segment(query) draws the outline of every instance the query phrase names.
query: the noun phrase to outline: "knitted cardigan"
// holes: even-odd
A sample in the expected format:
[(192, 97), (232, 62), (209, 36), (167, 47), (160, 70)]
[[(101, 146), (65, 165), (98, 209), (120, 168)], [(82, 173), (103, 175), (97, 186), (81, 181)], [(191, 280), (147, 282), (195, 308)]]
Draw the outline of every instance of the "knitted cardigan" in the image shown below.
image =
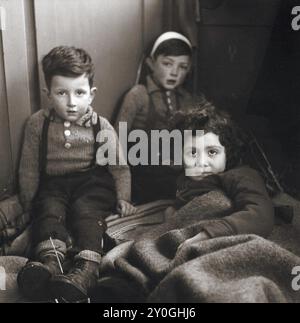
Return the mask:
[[(68, 128), (65, 127), (64, 121), (56, 117), (50, 123), (48, 133), (48, 148), (46, 174), (48, 175), (59, 176), (88, 169), (91, 165), (94, 158), (94, 145), (95, 141), (92, 127), (86, 127), (71, 123)], [(40, 178), (40, 145), (44, 120), (49, 113), (49, 110), (40, 110), (29, 118), (25, 130), (25, 134), (19, 169), (19, 179), (20, 199), (25, 210), (28, 209), (38, 189)], [(108, 169), (114, 178), (118, 200), (123, 200), (130, 201), (131, 197), (131, 178), (128, 165), (118, 165), (114, 166), (108, 165)], [(117, 161), (124, 156), (119, 156), (118, 141), (117, 135), (108, 121), (104, 118), (99, 116), (101, 130), (109, 130), (116, 137), (117, 147), (111, 147), (116, 150)], [(70, 146), (66, 146), (66, 138), (65, 133), (66, 129), (70, 131), (67, 141)]]

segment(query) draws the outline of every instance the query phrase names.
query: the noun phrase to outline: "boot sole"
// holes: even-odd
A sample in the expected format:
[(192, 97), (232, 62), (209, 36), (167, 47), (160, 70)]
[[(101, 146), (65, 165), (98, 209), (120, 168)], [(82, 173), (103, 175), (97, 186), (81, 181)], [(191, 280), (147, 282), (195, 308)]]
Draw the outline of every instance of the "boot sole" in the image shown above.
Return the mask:
[(77, 286), (73, 283), (69, 281), (64, 277), (60, 278), (61, 277), (57, 276), (55, 278), (50, 281), (50, 289), (52, 293), (53, 296), (59, 300), (61, 300), (64, 302), (82, 302), (87, 300), (88, 296), (85, 290), (84, 290)]
[(42, 300), (49, 299), (49, 296), (47, 292), (47, 286), (51, 277), (51, 273), (46, 269), (38, 262), (33, 262), (25, 266), (19, 273), (17, 279), (18, 285), (21, 292), (24, 296), (30, 299), (35, 300)]

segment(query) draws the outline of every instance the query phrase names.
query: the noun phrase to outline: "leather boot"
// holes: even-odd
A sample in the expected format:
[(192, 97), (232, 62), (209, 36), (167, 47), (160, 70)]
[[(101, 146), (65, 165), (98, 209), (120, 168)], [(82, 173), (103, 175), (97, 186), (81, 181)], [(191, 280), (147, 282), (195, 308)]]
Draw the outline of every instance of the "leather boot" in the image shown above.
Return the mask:
[(17, 280), (19, 288), (22, 294), (26, 297), (31, 300), (42, 300), (49, 299), (50, 296), (48, 292), (48, 285), (50, 278), (58, 274), (62, 273), (61, 268), (55, 255), (47, 255), (40, 260), (40, 262), (36, 261), (29, 261), (21, 270), (18, 275)]
[(52, 293), (55, 297), (64, 301), (71, 302), (77, 302), (84, 301), (88, 298), (88, 293), (96, 286), (99, 275), (99, 263), (93, 261), (89, 261), (82, 259), (78, 259), (75, 264), (75, 266), (71, 269), (67, 275), (57, 275), (51, 279), (51, 289)]

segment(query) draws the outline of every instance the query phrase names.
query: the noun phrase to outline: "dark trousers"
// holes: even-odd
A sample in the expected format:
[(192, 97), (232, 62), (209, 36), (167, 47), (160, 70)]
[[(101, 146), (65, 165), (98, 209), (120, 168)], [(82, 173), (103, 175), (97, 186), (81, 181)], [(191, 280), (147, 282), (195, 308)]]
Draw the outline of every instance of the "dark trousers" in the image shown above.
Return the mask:
[(179, 175), (181, 170), (175, 169), (168, 166), (135, 166), (131, 168), (132, 178), (132, 197), (133, 201), (139, 204), (147, 203), (153, 201), (163, 199), (176, 199), (177, 179)]
[(75, 249), (79, 251), (85, 250), (89, 250), (102, 253), (102, 238), (106, 228), (105, 218), (115, 211), (116, 201), (115, 185), (111, 174), (103, 167), (98, 167), (84, 172), (75, 173), (62, 176), (43, 176), (37, 195), (34, 200), (33, 213), (33, 241), (35, 245), (50, 238), (67, 242), (70, 233), (73, 240)]

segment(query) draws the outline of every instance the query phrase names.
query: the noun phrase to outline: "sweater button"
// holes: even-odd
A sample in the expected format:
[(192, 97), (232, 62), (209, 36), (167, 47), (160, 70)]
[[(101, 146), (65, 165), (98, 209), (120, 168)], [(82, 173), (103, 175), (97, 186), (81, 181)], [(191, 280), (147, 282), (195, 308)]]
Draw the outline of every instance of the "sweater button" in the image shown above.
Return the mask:
[(66, 137), (69, 137), (71, 135), (71, 131), (69, 130), (65, 130), (64, 133)]
[(64, 143), (66, 144), (64, 145), (66, 149), (70, 149), (71, 148), (71, 144), (67, 142), (68, 143)]
[(72, 124), (68, 121), (65, 121), (64, 123), (64, 127), (69, 128), (71, 125)]

